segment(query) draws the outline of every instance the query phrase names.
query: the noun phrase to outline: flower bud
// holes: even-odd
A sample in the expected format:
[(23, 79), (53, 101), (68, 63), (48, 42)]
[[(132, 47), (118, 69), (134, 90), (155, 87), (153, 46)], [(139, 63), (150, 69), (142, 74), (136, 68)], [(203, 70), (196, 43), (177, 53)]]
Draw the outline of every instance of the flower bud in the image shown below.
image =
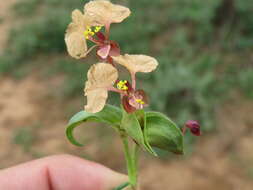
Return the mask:
[[(200, 126), (200, 125), (197, 121), (193, 120), (190, 120), (185, 123), (185, 127), (189, 128), (192, 134), (196, 136), (200, 136), (201, 135)], [(186, 129), (184, 127), (183, 132), (184, 134)]]

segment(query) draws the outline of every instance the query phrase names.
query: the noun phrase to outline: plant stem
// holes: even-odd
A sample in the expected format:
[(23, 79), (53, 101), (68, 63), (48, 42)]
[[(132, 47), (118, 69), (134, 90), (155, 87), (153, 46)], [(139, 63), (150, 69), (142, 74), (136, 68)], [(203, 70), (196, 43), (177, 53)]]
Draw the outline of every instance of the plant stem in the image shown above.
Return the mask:
[(122, 139), (124, 146), (124, 151), (127, 164), (127, 168), (128, 172), (129, 180), (133, 190), (137, 190), (137, 183), (138, 173), (137, 169), (138, 161), (138, 145), (135, 144), (132, 153), (130, 150), (129, 145), (128, 138), (123, 136)]

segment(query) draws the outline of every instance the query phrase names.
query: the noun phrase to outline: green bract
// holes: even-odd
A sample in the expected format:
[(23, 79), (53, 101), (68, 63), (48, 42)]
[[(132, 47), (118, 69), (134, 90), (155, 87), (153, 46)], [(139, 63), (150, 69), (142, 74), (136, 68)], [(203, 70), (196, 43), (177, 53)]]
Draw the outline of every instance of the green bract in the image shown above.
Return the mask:
[(153, 147), (155, 147), (168, 151), (179, 154), (183, 154), (183, 136), (181, 131), (176, 125), (176, 124), (163, 114), (158, 112), (147, 112), (146, 115), (146, 121), (147, 125), (146, 126), (147, 130), (145, 134), (146, 134), (148, 143)]
[(120, 133), (130, 137), (139, 145), (145, 150), (149, 152), (154, 155), (156, 154), (152, 147), (156, 147), (170, 152), (182, 154), (183, 152), (183, 138), (182, 133), (178, 127), (169, 118), (162, 114), (158, 112), (145, 112), (142, 110), (136, 111), (135, 113), (129, 114), (123, 110), (111, 105), (106, 105), (103, 110), (97, 113), (89, 113), (84, 111), (80, 111), (71, 118), (67, 127), (66, 133), (68, 138), (72, 144), (79, 146), (84, 146), (77, 141), (76, 141), (73, 135), (73, 130), (78, 126), (83, 123), (87, 121), (92, 121), (106, 124), (111, 126), (119, 131)]

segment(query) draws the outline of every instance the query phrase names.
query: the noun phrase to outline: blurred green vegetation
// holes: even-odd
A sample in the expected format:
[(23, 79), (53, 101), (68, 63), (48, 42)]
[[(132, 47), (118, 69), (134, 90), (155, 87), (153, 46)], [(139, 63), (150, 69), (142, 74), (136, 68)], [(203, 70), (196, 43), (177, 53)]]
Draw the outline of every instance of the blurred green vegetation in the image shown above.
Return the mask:
[[(156, 57), (160, 64), (158, 70), (150, 75), (140, 74), (140, 86), (148, 90), (151, 101), (150, 109), (165, 112), (182, 125), (187, 119), (196, 119), (201, 121), (204, 130), (208, 131), (214, 128), (214, 109), (228, 97), (231, 92), (235, 90), (243, 91), (245, 96), (253, 98), (253, 80), (252, 57), (253, 29), (252, 0), (157, 0), (153, 1), (141, 0), (112, 1), (131, 7), (132, 15), (121, 24), (113, 25), (111, 38), (119, 42), (123, 53), (146, 54)], [(13, 74), (19, 78), (30, 73), (28, 68), (35, 67), (46, 68), (46, 76), (52, 76), (59, 73), (66, 75), (66, 82), (63, 83), (64, 95), (70, 97), (82, 92), (86, 72), (90, 64), (74, 64), (78, 63), (93, 63), (92, 59), (76, 60), (68, 58), (64, 42), (65, 30), (71, 18), (71, 11), (76, 8), (81, 9), (86, 1), (76, 0), (24, 0), (15, 5), (13, 9), (20, 24), (10, 32), (8, 45), (0, 59), (0, 75)]]
[(19, 145), (20, 145), (23, 150), (23, 151), (27, 153), (31, 151), (31, 148), (34, 143), (35, 143), (37, 134), (36, 133), (36, 129), (37, 129), (41, 126), (39, 125), (33, 125), (31, 126), (27, 126), (20, 128), (19, 129), (15, 131), (15, 133), (13, 137), (13, 143)]

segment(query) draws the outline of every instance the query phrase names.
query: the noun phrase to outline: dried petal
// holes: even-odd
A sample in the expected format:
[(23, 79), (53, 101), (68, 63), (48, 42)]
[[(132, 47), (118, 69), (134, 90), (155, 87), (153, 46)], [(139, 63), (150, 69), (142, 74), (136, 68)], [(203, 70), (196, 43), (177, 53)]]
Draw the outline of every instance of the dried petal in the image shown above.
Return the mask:
[(70, 55), (71, 56), (77, 59), (79, 59), (85, 57), (87, 54), (87, 47), (86, 40), (82, 34), (78, 32), (71, 32), (71, 34), (67, 34), (65, 38), (65, 42), (67, 46), (67, 50)]
[(86, 23), (84, 22), (86, 21), (84, 16), (80, 10), (76, 9), (72, 12), (72, 23), (73, 23), (81, 27), (85, 27)]
[(87, 92), (86, 94), (87, 98), (87, 104), (84, 109), (88, 112), (93, 113), (94, 113), (98, 112), (102, 110), (106, 103), (107, 97), (108, 99), (108, 94), (107, 90), (99, 88), (100, 89), (95, 89)]
[(73, 57), (77, 59), (79, 59), (85, 57), (87, 53), (87, 47), (86, 40), (84, 36), (84, 32), (86, 28), (90, 23), (90, 21), (78, 10), (74, 10), (72, 13), (72, 21), (68, 26), (65, 36), (65, 41), (67, 48), (68, 53)]
[(117, 5), (114, 4), (109, 1), (105, 0), (93, 0), (86, 4), (84, 8), (85, 15), (87, 15), (90, 19), (91, 17), (92, 22), (97, 24), (98, 25), (106, 25), (112, 23), (119, 23), (121, 22), (131, 14), (129, 13), (131, 13), (129, 9), (123, 6)]
[(130, 55), (126, 54), (123, 56), (119, 56), (113, 57), (113, 60), (119, 64), (120, 64), (126, 67), (130, 72), (131, 73), (142, 72), (147, 73), (152, 71), (155, 70), (158, 65), (158, 63), (156, 59), (152, 57), (144, 55)]
[(104, 63), (99, 63), (92, 66), (91, 67), (88, 72), (88, 80), (86, 83), (84, 93), (85, 91), (85, 96), (87, 96), (87, 105), (85, 106), (85, 110), (89, 112), (94, 113), (98, 112), (102, 110), (106, 102), (107, 96), (108, 98), (108, 93), (107, 89), (113, 85), (117, 79), (118, 77), (118, 73), (117, 71), (112, 65)]

